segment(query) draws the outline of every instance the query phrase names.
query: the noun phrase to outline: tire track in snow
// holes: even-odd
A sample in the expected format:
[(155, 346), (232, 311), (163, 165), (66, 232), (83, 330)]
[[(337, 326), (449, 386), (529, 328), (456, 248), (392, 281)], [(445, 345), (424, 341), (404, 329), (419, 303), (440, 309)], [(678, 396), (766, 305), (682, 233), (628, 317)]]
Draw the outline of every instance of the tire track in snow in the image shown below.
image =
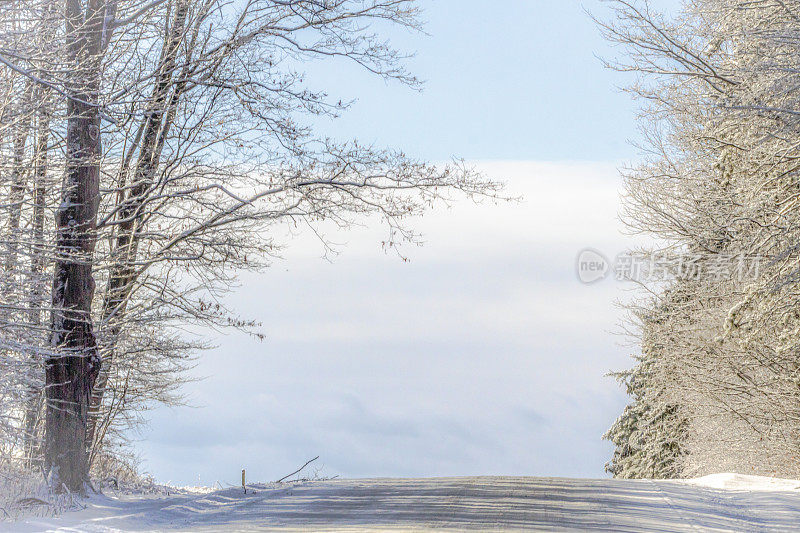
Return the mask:
[(252, 485), (245, 496), (240, 489), (227, 489), (199, 495), (95, 497), (85, 510), (52, 519), (32, 519), (12, 524), (0, 524), (0, 531), (83, 531), (87, 532), (140, 531), (242, 532), (253, 531), (426, 531), (430, 530), (481, 531), (610, 531), (618, 532), (783, 531), (800, 530), (800, 491), (745, 491), (712, 489), (675, 481), (665, 481), (515, 477), (474, 477), (462, 478), (337, 480), (286, 484)]

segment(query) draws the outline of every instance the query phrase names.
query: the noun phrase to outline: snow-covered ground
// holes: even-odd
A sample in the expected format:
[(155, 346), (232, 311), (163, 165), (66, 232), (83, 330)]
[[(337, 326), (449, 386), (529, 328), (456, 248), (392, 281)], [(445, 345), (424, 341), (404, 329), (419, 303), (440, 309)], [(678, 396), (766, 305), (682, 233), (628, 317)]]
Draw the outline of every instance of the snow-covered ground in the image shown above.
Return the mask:
[(219, 531), (308, 530), (315, 531), (414, 530), (439, 529), (577, 531), (595, 530), (624, 532), (721, 531), (781, 531), (800, 530), (800, 482), (724, 474), (688, 481), (637, 481), (518, 477), (340, 480), (261, 485), (254, 485), (245, 496), (240, 487), (204, 493), (185, 491), (170, 495), (96, 496), (89, 500), (85, 509), (53, 518), (32, 518), (14, 523), (0, 523), (0, 530), (18, 532), (49, 531)]

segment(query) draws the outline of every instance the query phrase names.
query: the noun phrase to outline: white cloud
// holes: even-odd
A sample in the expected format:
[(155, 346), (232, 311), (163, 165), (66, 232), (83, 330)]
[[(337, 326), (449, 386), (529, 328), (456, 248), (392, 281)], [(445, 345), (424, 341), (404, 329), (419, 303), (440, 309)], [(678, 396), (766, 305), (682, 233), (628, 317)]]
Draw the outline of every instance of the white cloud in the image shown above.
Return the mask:
[(626, 246), (616, 219), (620, 183), (614, 164), (515, 162), (479, 162), (488, 176), (509, 180), (509, 193), (525, 195), (521, 203), (504, 205), (462, 203), (420, 219), (416, 227), (426, 235), (426, 247), (406, 250), (412, 261), (406, 264), (380, 250), (381, 229), (359, 229), (345, 236), (349, 244), (332, 264), (319, 259), (321, 249), (312, 236), (302, 234), (285, 254), (286, 258), (261, 277), (248, 276), (230, 302), (245, 315), (262, 320), (268, 340), (261, 344), (238, 334), (220, 339), (220, 348), (204, 356), (197, 372), (209, 377), (189, 389), (200, 410), (157, 410), (145, 448), (148, 467), (161, 478), (190, 482), (232, 479), (243, 465), (264, 479), (278, 477), (311, 456), (321, 454), (328, 472), (348, 476), (440, 475), (491, 473), (600, 475), (610, 447), (598, 439), (617, 414), (625, 399), (605, 371), (627, 365), (627, 353), (610, 334), (620, 316), (612, 304), (624, 287), (610, 280), (589, 287), (578, 283), (573, 269), (578, 250), (589, 245), (613, 256)]

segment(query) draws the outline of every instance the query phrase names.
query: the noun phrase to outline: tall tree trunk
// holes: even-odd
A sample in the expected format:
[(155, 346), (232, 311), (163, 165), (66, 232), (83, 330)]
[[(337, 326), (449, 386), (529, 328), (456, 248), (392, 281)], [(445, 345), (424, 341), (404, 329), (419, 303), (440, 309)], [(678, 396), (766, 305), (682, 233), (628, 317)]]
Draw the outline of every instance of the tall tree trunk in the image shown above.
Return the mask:
[[(139, 152), (133, 179), (128, 195), (120, 194), (120, 221), (117, 227), (117, 235), (112, 252), (112, 265), (102, 307), (101, 321), (107, 328), (104, 336), (107, 340), (102, 347), (101, 370), (91, 398), (91, 417), (89, 431), (89, 444), (98, 447), (96, 428), (100, 422), (102, 403), (106, 388), (129, 298), (133, 290), (137, 276), (135, 265), (138, 252), (139, 233), (148, 191), (154, 181), (165, 139), (174, 120), (177, 106), (188, 76), (187, 71), (176, 84), (173, 80), (180, 45), (185, 35), (185, 30), (190, 4), (189, 0), (178, 0), (171, 22), (166, 28), (165, 41), (156, 75), (156, 81), (145, 118), (136, 139)], [(127, 168), (123, 167), (123, 179), (127, 173)], [(124, 191), (125, 183), (120, 183), (120, 190)]]
[[(44, 277), (46, 263), (45, 254), (46, 245), (44, 235), (46, 183), (48, 167), (48, 148), (50, 128), (49, 101), (49, 90), (41, 87), (37, 92), (37, 100), (39, 108), (37, 114), (37, 132), (34, 153), (33, 218), (30, 278), (31, 297), (28, 321), (37, 336), (41, 324), (45, 282)], [(43, 388), (37, 383), (30, 385), (28, 403), (25, 415), (26, 457), (29, 465), (39, 460), (39, 430), (43, 393)], [(39, 355), (34, 352), (34, 367), (39, 368)]]
[(23, 92), (19, 97), (11, 128), (12, 132), (12, 159), (11, 180), (8, 200), (9, 212), (8, 235), (8, 245), (9, 249), (5, 259), (4, 296), (10, 304), (16, 297), (12, 293), (15, 288), (15, 280), (18, 273), (17, 264), (21, 239), (20, 232), (20, 226), (26, 187), (25, 153), (31, 118), (30, 102), (33, 85), (28, 81)]
[(88, 479), (89, 462), (86, 444), (89, 400), (100, 366), (91, 314), (95, 283), (92, 272), (99, 198), (100, 159), (102, 154), (100, 127), (99, 98), (101, 55), (111, 30), (106, 24), (109, 6), (104, 0), (66, 0), (66, 38), (67, 56), (73, 74), (68, 89), (67, 106), (66, 169), (62, 186), (62, 202), (56, 213), (56, 258), (52, 291), (53, 311), (51, 321), (52, 332), (51, 345), (58, 352), (46, 360), (46, 400), (45, 466), (53, 486), (83, 493)]

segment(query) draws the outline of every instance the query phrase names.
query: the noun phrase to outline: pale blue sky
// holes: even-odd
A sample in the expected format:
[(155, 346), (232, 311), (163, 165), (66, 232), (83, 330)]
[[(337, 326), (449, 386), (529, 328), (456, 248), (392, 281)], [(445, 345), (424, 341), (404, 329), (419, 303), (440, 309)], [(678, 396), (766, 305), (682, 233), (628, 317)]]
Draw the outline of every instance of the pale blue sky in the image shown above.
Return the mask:
[[(392, 40), (401, 50), (418, 51), (408, 64), (412, 72), (427, 83), (422, 95), (365, 74), (356, 67), (330, 62), (310, 68), (311, 80), (346, 100), (356, 94), (359, 102), (329, 130), (335, 135), (353, 136), (382, 145), (401, 146), (412, 154), (429, 159), (446, 159), (455, 154), (470, 159), (556, 160), (618, 160), (635, 154), (626, 140), (636, 136), (630, 96), (616, 89), (626, 79), (603, 68), (596, 55), (607, 56), (616, 53), (604, 42), (585, 9), (602, 14), (605, 9), (599, 0), (582, 3), (576, 0), (514, 0), (503, 2), (501, 7), (484, 1), (426, 0), (422, 2), (429, 37), (405, 31), (392, 31)], [(654, 4), (673, 5), (677, 0), (662, 0)]]
[[(627, 245), (617, 223), (618, 164), (637, 155), (627, 141), (636, 138), (635, 103), (617, 89), (627, 78), (605, 70), (595, 55), (612, 55), (578, 1), (566, 0), (520, 0), (503, 2), (423, 0), (429, 36), (393, 31), (392, 38), (402, 49), (418, 51), (408, 67), (427, 83), (422, 94), (371, 78), (348, 66), (317, 64), (309, 68), (311, 82), (344, 99), (359, 97), (352, 110), (334, 124), (322, 125), (329, 134), (402, 149), (417, 157), (441, 161), (457, 155), (475, 163), (491, 177), (508, 180), (510, 192), (526, 196), (520, 204), (471, 206), (463, 203), (425, 218), (415, 226), (426, 234), (426, 247), (409, 250), (410, 264), (380, 252), (381, 229), (361, 229), (335, 239), (348, 244), (332, 263), (319, 259), (322, 251), (312, 237), (303, 234), (266, 275), (243, 277), (243, 286), (229, 301), (247, 317), (263, 320), (267, 340), (260, 343), (241, 334), (212, 335), (219, 348), (203, 355), (195, 374), (207, 378), (186, 388), (197, 408), (157, 408), (141, 443), (145, 467), (161, 480), (182, 483), (236, 482), (241, 468), (247, 468), (253, 481), (270, 481), (319, 454), (326, 474), (352, 477), (505, 474), (601, 476), (611, 448), (599, 438), (623, 407), (626, 398), (604, 372), (626, 366), (630, 350), (611, 334), (619, 317), (613, 301), (626, 295), (613, 281), (589, 287), (578, 284), (572, 265), (578, 250), (588, 245), (613, 255)], [(584, 6), (602, 12), (601, 3), (593, 0)], [(675, 6), (677, 0), (664, 0), (657, 4)]]

